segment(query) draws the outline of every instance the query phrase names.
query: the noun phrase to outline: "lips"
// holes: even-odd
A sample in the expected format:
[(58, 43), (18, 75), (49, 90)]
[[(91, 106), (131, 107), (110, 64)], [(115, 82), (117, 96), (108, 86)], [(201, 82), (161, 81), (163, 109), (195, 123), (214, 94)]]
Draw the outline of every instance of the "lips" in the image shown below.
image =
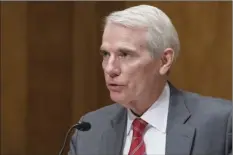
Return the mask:
[(107, 85), (107, 86), (110, 91), (119, 92), (124, 88), (124, 85), (122, 85), (114, 83), (110, 83), (108, 84)]

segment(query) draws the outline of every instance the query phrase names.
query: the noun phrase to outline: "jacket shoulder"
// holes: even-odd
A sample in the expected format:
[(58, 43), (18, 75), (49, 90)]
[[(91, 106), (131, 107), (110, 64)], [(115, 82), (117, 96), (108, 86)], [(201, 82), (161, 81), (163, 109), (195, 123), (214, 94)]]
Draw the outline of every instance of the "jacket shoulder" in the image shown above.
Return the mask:
[(195, 114), (212, 115), (210, 114), (228, 115), (232, 112), (232, 101), (220, 98), (213, 97), (209, 96), (205, 96), (195, 93), (189, 92), (185, 92), (184, 90), (183, 94), (185, 101), (187, 107), (191, 113)]
[(112, 104), (101, 108), (94, 111), (89, 112), (85, 114), (82, 118), (83, 121), (100, 122), (98, 121), (102, 121), (101, 122), (108, 120), (108, 121), (112, 119), (115, 115), (116, 114), (121, 110), (124, 108), (120, 105), (116, 103), (114, 104)]

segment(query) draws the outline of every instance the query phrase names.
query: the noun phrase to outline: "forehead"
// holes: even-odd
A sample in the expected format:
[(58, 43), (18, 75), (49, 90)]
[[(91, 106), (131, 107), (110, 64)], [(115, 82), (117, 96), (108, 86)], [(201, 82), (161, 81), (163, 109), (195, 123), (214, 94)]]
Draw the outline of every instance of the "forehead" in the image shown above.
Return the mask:
[(107, 23), (105, 27), (102, 39), (102, 43), (101, 48), (104, 49), (112, 48), (115, 49), (121, 48), (121, 47), (138, 49), (139, 48), (146, 47), (146, 29), (133, 28), (129, 28), (119, 24), (111, 23)]

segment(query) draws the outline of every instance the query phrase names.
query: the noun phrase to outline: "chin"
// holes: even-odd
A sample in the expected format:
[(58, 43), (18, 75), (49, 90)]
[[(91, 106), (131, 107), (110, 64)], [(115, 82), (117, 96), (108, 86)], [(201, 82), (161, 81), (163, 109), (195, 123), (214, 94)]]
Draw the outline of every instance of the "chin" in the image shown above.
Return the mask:
[(128, 107), (127, 104), (129, 103), (127, 97), (125, 96), (128, 96), (122, 93), (116, 92), (110, 92), (110, 96), (111, 100), (124, 106), (124, 107)]

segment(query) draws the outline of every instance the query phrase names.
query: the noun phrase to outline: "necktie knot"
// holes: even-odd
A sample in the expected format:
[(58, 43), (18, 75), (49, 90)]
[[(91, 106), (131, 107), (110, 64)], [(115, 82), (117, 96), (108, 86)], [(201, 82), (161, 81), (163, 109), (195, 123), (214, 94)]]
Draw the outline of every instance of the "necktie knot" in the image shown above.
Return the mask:
[(148, 123), (143, 120), (140, 118), (136, 118), (133, 122), (132, 124), (133, 128), (133, 137), (136, 137), (134, 138), (142, 136)]

